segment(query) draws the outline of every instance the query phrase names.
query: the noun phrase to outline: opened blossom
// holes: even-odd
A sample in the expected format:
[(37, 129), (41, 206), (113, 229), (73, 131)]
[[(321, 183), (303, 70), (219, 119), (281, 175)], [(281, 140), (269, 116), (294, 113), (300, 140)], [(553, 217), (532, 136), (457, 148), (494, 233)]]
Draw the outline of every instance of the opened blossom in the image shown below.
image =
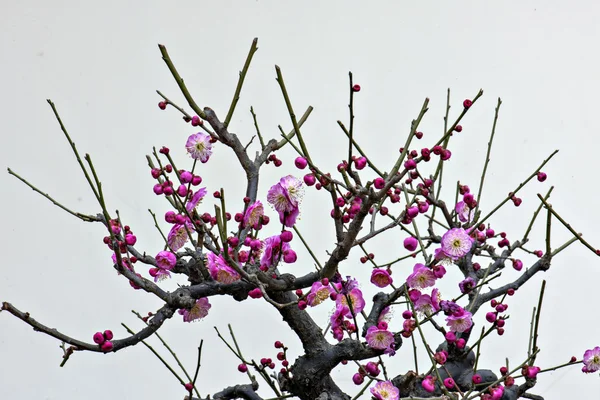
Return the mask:
[(464, 201), (461, 201), (456, 204), (455, 209), (460, 221), (463, 222), (469, 222), (473, 219), (474, 215), (474, 210), (469, 207)]
[(385, 350), (385, 353), (392, 355), (395, 353), (394, 342), (394, 337), (393, 333), (386, 329), (381, 329), (377, 326), (372, 326), (367, 329), (366, 339), (367, 343), (371, 348), (379, 350)]
[(171, 229), (168, 235), (167, 240), (169, 246), (173, 251), (177, 251), (184, 246), (188, 239), (188, 231), (191, 233), (193, 230), (193, 226), (188, 223), (183, 224), (175, 224)]
[(309, 306), (313, 307), (318, 305), (329, 298), (330, 294), (334, 292), (332, 288), (328, 284), (327, 286), (323, 285), (321, 281), (317, 281), (312, 284), (310, 292), (307, 297), (307, 302)]
[(294, 225), (299, 214), (299, 207), (304, 191), (302, 181), (290, 175), (281, 178), (279, 182), (271, 187), (267, 194), (267, 200), (279, 214), (280, 222), (287, 227), (291, 227)]
[(188, 310), (186, 309), (182, 309), (178, 310), (178, 313), (183, 316), (183, 322), (191, 322), (196, 321), (205, 317), (208, 315), (208, 312), (211, 307), (211, 305), (208, 300), (208, 298), (201, 298), (197, 300), (192, 308)]
[(199, 133), (193, 134), (188, 137), (186, 144), (186, 148), (188, 152), (193, 159), (201, 161), (203, 163), (207, 162), (212, 153), (212, 145), (210, 142), (210, 137), (207, 133), (200, 132)]
[(216, 255), (210, 251), (207, 256), (207, 267), (212, 278), (217, 281), (223, 283), (229, 284), (234, 282), (240, 279), (240, 276), (237, 271), (228, 265), (222, 255)]
[(414, 307), (416, 311), (424, 315), (430, 315), (434, 312), (436, 311), (433, 305), (431, 296), (426, 294), (421, 294), (418, 299), (414, 302)]
[(465, 332), (469, 330), (473, 324), (472, 319), (472, 314), (464, 309), (460, 308), (460, 309), (447, 317), (446, 319), (448, 327), (454, 332)]
[(463, 228), (453, 228), (448, 231), (442, 236), (441, 247), (445, 255), (453, 260), (457, 260), (466, 255), (470, 251), (474, 241)]
[[(344, 306), (348, 307), (347, 317), (352, 317), (352, 314), (356, 315), (360, 313), (364, 308), (366, 304), (361, 290), (357, 288), (353, 288), (345, 294), (340, 292), (336, 298), (336, 304), (339, 306), (337, 307)], [(350, 307), (351, 305), (351, 311)]]
[(244, 225), (247, 227), (251, 227), (254, 229), (259, 229), (261, 225), (262, 217), (264, 214), (264, 207), (260, 201), (256, 201), (251, 205), (247, 208), (243, 218)]
[(433, 286), (435, 283), (436, 278), (432, 270), (423, 265), (424, 264), (416, 263), (413, 269), (413, 273), (407, 278), (406, 282), (410, 288), (421, 289)]
[(192, 212), (200, 203), (205, 196), (208, 190), (204, 187), (199, 189), (193, 194), (191, 198), (185, 205), (185, 207), (188, 212)]
[(586, 350), (584, 354), (583, 361), (584, 366), (581, 370), (586, 373), (591, 373), (600, 370), (600, 347), (597, 346), (593, 349)]
[(400, 393), (398, 388), (393, 385), (391, 381), (379, 381), (370, 389), (372, 396), (379, 400), (398, 400)]
[(389, 272), (383, 269), (376, 268), (372, 270), (371, 278), (370, 280), (374, 285), (378, 287), (383, 288), (393, 283), (393, 280)]
[(286, 242), (282, 242), (280, 235), (277, 235), (266, 238), (264, 241), (263, 254), (260, 263), (261, 267), (266, 268), (277, 266), (280, 260), (282, 259), (286, 262), (290, 261), (288, 257), (284, 257), (284, 254), (288, 254), (291, 249), (290, 244)]

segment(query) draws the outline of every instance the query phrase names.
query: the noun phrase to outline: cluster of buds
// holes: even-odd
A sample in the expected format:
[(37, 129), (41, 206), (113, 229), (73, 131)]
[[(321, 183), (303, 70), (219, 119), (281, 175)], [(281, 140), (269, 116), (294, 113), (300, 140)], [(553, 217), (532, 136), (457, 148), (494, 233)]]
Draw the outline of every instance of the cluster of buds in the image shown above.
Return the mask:
[(97, 332), (93, 335), (93, 339), (94, 343), (98, 344), (103, 352), (110, 352), (113, 348), (113, 344), (111, 341), (113, 338), (113, 334), (111, 330), (106, 330), (103, 332)]
[(508, 307), (507, 304), (500, 303), (496, 300), (492, 299), (490, 305), (495, 310), (490, 312), (486, 313), (486, 320), (490, 323), (494, 324), (494, 327), (497, 331), (498, 335), (504, 335), (504, 328), (507, 317), (506, 315), (499, 315), (505, 312)]
[(368, 376), (369, 377), (373, 378), (377, 377), (380, 373), (379, 364), (371, 361), (364, 365), (359, 365), (358, 372), (353, 375), (352, 380), (356, 385), (360, 385), (364, 382), (364, 378)]

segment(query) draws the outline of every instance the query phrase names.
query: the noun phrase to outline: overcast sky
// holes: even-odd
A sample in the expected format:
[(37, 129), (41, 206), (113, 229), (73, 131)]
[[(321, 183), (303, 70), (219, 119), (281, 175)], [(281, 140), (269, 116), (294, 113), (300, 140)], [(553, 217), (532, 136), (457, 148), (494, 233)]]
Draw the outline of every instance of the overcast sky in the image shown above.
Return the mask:
[[(447, 187), (459, 180), (477, 188), (498, 96), (503, 100), (481, 209), (489, 211), (523, 180), (555, 149), (561, 150), (544, 170), (550, 178), (542, 184), (535, 181), (522, 192), (523, 204), (517, 209), (510, 204), (490, 221), (498, 231), (507, 231), (510, 240), (520, 238), (537, 203), (536, 196), (554, 186), (553, 207), (592, 243), (600, 246), (597, 176), (598, 158), (599, 26), (600, 6), (591, 1), (447, 2), (409, 2), (308, 1), (300, 2), (255, 1), (99, 2), (3, 0), (0, 5), (1, 98), (0, 105), (1, 165), (10, 167), (67, 206), (89, 215), (100, 211), (45, 100), (52, 98), (80, 151), (92, 155), (111, 210), (117, 209), (138, 236), (138, 247), (153, 255), (162, 248), (148, 209), (163, 215), (168, 205), (152, 194), (153, 183), (144, 157), (156, 146), (169, 145), (181, 168), (192, 166), (183, 149), (187, 136), (195, 132), (174, 109), (159, 111), (157, 88), (184, 107), (184, 101), (158, 51), (157, 43), (165, 44), (197, 102), (225, 116), (252, 38), (260, 40), (231, 128), (245, 143), (255, 134), (249, 107), (254, 106), (264, 136), (277, 138), (279, 124), (289, 131), (290, 123), (275, 76), (274, 64), (279, 65), (298, 115), (311, 105), (315, 108), (303, 131), (315, 161), (332, 172), (347, 150), (336, 120), (347, 121), (348, 70), (362, 87), (355, 104), (357, 140), (381, 168), (389, 170), (426, 96), (431, 106), (422, 123), (423, 147), (436, 142), (442, 131), (447, 88), (451, 88), (451, 119), (459, 114), (464, 98), (472, 98), (481, 87), (485, 93), (463, 121), (463, 132), (452, 138)], [(158, 299), (134, 290), (112, 270), (109, 251), (102, 243), (103, 227), (74, 219), (6, 173), (0, 175), (0, 205), (4, 212), (1, 236), (3, 260), (0, 299), (30, 313), (35, 319), (87, 342), (97, 330), (112, 329), (117, 339), (126, 336), (121, 321), (137, 331), (142, 325), (129, 310), (145, 313), (161, 307)], [(40, 334), (7, 313), (0, 314), (0, 399), (181, 399), (185, 394), (180, 385), (143, 345), (108, 355), (76, 353), (63, 369), (58, 341)], [(526, 357), (530, 317), (543, 278), (548, 281), (542, 313), (537, 364), (543, 368), (563, 363), (600, 343), (600, 324), (595, 303), (600, 275), (600, 260), (580, 244), (574, 244), (554, 260), (550, 270), (508, 301), (510, 317), (503, 338), (493, 336), (482, 348), (481, 366), (498, 371), (507, 356), (514, 367)], [(274, 310), (255, 300), (238, 304), (230, 299), (211, 299), (213, 306), (206, 320), (185, 325), (177, 315), (160, 330), (190, 371), (194, 369), (199, 339), (205, 339), (199, 386), (203, 395), (246, 380), (236, 369), (237, 361), (216, 336), (213, 325), (225, 332), (230, 321), (247, 358), (275, 357), (272, 341), (284, 340), (295, 357), (301, 348)], [(549, 400), (572, 398), (599, 398), (600, 377), (581, 374), (580, 365), (541, 375), (533, 392)], [(298, 226), (322, 260), (334, 246), (326, 195), (309, 190)], [(243, 173), (229, 149), (218, 145), (213, 158), (199, 170), (210, 193), (223, 186), (234, 209), (243, 195)], [(282, 151), (283, 168), (265, 167), (259, 197), (282, 175), (294, 172), (292, 150)], [(378, 259), (385, 260), (404, 254), (399, 233), (372, 247)], [(410, 345), (387, 362), (389, 374), (397, 375), (413, 368)], [(354, 252), (344, 265), (344, 275), (369, 276)], [(359, 390), (349, 381), (356, 367), (336, 369), (337, 381), (353, 394)], [(299, 249), (300, 260), (285, 271), (303, 274), (313, 268), (310, 257)], [(544, 224), (541, 219), (535, 226), (530, 249), (544, 248)], [(570, 238), (569, 233), (554, 221), (552, 239), (555, 248)], [(325, 305), (314, 316), (324, 326), (329, 310)], [(407, 263), (394, 275), (400, 281), (413, 267)], [(186, 282), (176, 278), (164, 285), (168, 290)], [(455, 279), (446, 291), (448, 299), (456, 295)], [(507, 270), (501, 279), (515, 279), (517, 272)], [(445, 192), (449, 203), (454, 200), (452, 189)], [(150, 342), (166, 356), (159, 342)]]

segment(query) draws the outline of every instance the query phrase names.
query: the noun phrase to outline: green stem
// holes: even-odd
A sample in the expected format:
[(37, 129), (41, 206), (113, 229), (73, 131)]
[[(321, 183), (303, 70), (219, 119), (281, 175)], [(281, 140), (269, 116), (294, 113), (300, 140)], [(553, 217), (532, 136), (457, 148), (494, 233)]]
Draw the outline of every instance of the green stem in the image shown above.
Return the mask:
[(236, 90), (226, 117), (223, 123), (224, 127), (227, 128), (230, 122), (234, 112), (236, 106), (239, 100), (241, 91), (243, 84), (245, 78), (254, 54), (258, 50), (257, 43), (259, 38), (254, 38), (246, 60), (243, 68), (240, 74)]

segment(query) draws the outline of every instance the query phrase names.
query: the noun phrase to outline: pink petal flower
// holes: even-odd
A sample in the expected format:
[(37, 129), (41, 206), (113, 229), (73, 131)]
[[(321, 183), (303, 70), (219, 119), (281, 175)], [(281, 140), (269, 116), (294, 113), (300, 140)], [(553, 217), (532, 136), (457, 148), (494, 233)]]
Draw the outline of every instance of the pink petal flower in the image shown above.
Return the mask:
[(201, 298), (196, 301), (193, 307), (189, 310), (181, 309), (178, 311), (180, 315), (183, 315), (183, 322), (191, 322), (196, 321), (205, 317), (206, 317), (211, 306), (207, 298)]
[(379, 400), (398, 400), (400, 393), (398, 388), (393, 385), (391, 381), (378, 381), (370, 390), (372, 395)]
[(186, 148), (191, 157), (196, 160), (199, 160), (203, 163), (207, 162), (209, 158), (212, 153), (212, 145), (210, 142), (210, 136), (202, 132), (197, 133), (189, 136), (186, 144)]
[(370, 280), (374, 285), (378, 287), (383, 288), (393, 283), (393, 280), (387, 270), (377, 268), (372, 270), (371, 280)]

